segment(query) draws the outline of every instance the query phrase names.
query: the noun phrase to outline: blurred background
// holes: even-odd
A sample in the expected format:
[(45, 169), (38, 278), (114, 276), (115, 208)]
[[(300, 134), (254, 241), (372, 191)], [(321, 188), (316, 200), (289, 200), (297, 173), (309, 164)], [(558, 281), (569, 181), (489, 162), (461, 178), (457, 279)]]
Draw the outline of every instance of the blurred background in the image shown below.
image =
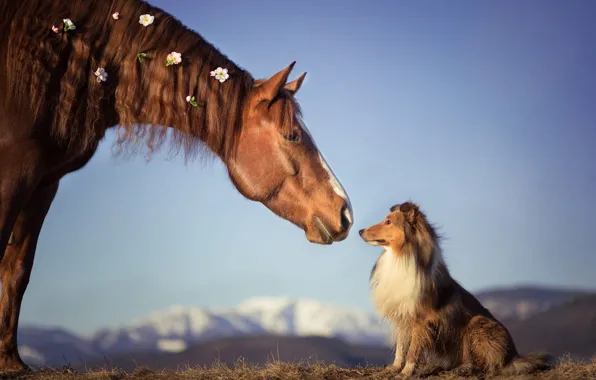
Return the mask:
[[(410, 199), (418, 203), (445, 236), (443, 253), (454, 277), (508, 324), (521, 350), (546, 348), (558, 355), (567, 352), (582, 358), (596, 353), (596, 287), (596, 243), (593, 235), (596, 210), (596, 2), (587, 0), (561, 1), (438, 2), (373, 1), (369, 2), (321, 1), (279, 2), (274, 0), (211, 2), (152, 0), (152, 4), (168, 11), (258, 78), (268, 77), (296, 60), (292, 80), (305, 70), (309, 73), (298, 95), (311, 133), (351, 198), (356, 221), (349, 239), (329, 247), (309, 244), (301, 231), (257, 203), (247, 201), (233, 188), (220, 161), (199, 160), (185, 164), (182, 156), (171, 159), (157, 154), (148, 165), (141, 156), (129, 160), (112, 158), (113, 134), (109, 134), (90, 164), (64, 179), (41, 234), (36, 261), (22, 313), (19, 348), (26, 362), (33, 364), (74, 364), (103, 353), (122, 365), (132, 357), (167, 366), (187, 358), (211, 363), (215, 351), (252, 356), (247, 339), (269, 339), (273, 349), (283, 339), (282, 356), (292, 359), (308, 352), (349, 365), (365, 360), (381, 363), (390, 359), (385, 347), (386, 326), (377, 319), (369, 296), (368, 275), (381, 250), (362, 243), (356, 231), (383, 219), (391, 205)], [(162, 352), (178, 353), (171, 363), (154, 359)], [(363, 344), (379, 348), (359, 351)]]

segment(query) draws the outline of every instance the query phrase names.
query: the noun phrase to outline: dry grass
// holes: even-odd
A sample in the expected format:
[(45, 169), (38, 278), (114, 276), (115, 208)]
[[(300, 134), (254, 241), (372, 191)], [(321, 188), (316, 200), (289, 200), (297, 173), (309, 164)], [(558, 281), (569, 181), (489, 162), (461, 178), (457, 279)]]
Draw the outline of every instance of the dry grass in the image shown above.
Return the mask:
[[(168, 379), (187, 380), (215, 379), (222, 380), (273, 380), (278, 379), (299, 380), (322, 379), (330, 380), (343, 379), (400, 379), (399, 375), (389, 367), (365, 367), (353, 369), (340, 368), (332, 365), (316, 364), (306, 364), (302, 365), (279, 362), (273, 362), (263, 367), (255, 367), (239, 362), (232, 368), (216, 364), (211, 367), (193, 367), (181, 368), (177, 371), (156, 371), (140, 368), (131, 373), (127, 373), (116, 369), (109, 370), (103, 369), (78, 373), (69, 369), (60, 370), (46, 369), (10, 377), (11, 379), (52, 380), (126, 380), (131, 379), (164, 380)], [(548, 371), (531, 375), (511, 377), (499, 377), (499, 379), (542, 379), (546, 380), (567, 379), (596, 379), (596, 358), (591, 363), (574, 361), (564, 358), (552, 369)], [(431, 380), (439, 380), (478, 379), (478, 377), (461, 377), (451, 373), (442, 374), (425, 378)], [(0, 378), (6, 378), (0, 374)]]

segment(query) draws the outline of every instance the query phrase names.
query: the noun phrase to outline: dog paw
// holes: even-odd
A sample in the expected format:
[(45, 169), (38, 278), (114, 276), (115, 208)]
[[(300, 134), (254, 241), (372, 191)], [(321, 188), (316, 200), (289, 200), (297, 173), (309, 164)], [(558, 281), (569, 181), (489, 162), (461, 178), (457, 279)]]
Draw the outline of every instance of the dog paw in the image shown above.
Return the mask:
[(473, 375), (474, 374), (474, 370), (472, 366), (473, 365), (465, 364), (455, 368), (452, 372), (452, 373), (458, 376), (465, 377), (469, 377)]
[(404, 365), (404, 360), (402, 359), (396, 359), (391, 366), (392, 369), (397, 370), (402, 370), (402, 369)]
[(400, 375), (404, 376), (405, 377), (410, 377), (413, 375), (414, 371), (414, 363), (408, 361), (400, 373)]

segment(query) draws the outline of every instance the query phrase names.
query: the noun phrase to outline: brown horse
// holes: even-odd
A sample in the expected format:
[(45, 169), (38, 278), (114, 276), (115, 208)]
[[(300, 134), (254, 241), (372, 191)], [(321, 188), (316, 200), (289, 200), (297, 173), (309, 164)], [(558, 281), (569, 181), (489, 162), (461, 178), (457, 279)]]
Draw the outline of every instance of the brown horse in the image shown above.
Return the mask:
[[(0, 272), (2, 287), (0, 303), (0, 372), (27, 369), (18, 353), (16, 335), (21, 304), (30, 276), (39, 234), (62, 177), (83, 167), (93, 155), (107, 128), (118, 125), (120, 148), (144, 140), (151, 154), (167, 140), (167, 131), (173, 131), (170, 141), (176, 151), (182, 148), (187, 159), (199, 151), (212, 152), (223, 161), (236, 188), (245, 198), (260, 202), (276, 214), (303, 229), (309, 242), (328, 244), (345, 239), (354, 223), (349, 198), (321, 155), (303, 123), (295, 96), (306, 75), (286, 83), (294, 63), (265, 80), (256, 80), (196, 33), (188, 29), (168, 13), (139, 0), (0, 0), (1, 10), (0, 31), (5, 42), (0, 45)], [(227, 69), (227, 76), (216, 74), (217, 68)]]

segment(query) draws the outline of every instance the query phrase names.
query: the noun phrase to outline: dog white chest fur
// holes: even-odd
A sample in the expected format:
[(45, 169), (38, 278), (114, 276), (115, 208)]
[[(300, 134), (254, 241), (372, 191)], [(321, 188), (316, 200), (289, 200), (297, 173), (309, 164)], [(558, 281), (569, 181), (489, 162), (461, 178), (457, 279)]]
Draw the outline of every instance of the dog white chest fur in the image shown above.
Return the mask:
[(390, 248), (386, 248), (377, 261), (375, 270), (371, 279), (372, 294), (377, 310), (381, 316), (395, 323), (414, 314), (422, 296), (424, 285), (424, 275), (417, 266), (415, 258), (403, 256), (396, 256)]

